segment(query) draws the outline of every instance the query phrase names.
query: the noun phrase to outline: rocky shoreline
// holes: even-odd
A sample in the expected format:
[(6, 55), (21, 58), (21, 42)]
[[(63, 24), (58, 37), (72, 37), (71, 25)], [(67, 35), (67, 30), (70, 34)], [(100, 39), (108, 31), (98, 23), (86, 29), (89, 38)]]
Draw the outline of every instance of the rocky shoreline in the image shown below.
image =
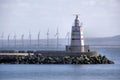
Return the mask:
[(105, 57), (107, 56), (100, 56), (102, 55), (92, 57), (84, 55), (78, 56), (57, 56), (59, 57), (55, 56), (48, 56), (34, 55), (27, 56), (13, 55), (1, 55), (0, 58), (0, 64), (113, 64), (115, 63), (107, 58)]

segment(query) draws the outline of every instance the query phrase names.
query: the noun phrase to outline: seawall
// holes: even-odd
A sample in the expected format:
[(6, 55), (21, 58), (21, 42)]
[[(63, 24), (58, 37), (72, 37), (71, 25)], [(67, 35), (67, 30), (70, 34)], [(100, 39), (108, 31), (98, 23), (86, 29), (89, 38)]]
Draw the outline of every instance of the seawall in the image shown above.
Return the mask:
[(11, 53), (7, 52), (0, 52), (0, 55), (19, 55), (26, 56), (31, 55), (35, 55), (48, 56), (79, 56), (83, 55), (90, 56), (98, 56), (98, 52), (97, 51), (85, 52), (74, 52), (60, 51), (27, 51), (29, 52), (25, 51), (25, 52), (16, 51), (14, 52), (9, 52)]
[(40, 51), (33, 54), (37, 55), (50, 56), (79, 56), (83, 55), (92, 56), (98, 56), (98, 52), (97, 51), (85, 52), (73, 52), (59, 51)]

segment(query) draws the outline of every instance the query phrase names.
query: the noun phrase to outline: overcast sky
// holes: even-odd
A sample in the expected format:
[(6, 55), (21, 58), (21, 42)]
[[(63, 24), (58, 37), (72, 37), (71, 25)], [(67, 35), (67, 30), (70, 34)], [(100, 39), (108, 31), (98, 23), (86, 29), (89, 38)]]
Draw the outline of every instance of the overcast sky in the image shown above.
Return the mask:
[(46, 38), (46, 34), (49, 28), (50, 37), (52, 38), (56, 37), (54, 36), (55, 34), (58, 26), (59, 30), (59, 34), (61, 38), (65, 38), (66, 33), (69, 31), (71, 31), (71, 28), (73, 24), (75, 18), (74, 14), (80, 14), (79, 16), (80, 22), (84, 23), (83, 24), (84, 30), (84, 36), (87, 37), (105, 37), (117, 35), (120, 35), (120, 0), (0, 0), (0, 36), (3, 32), (4, 34), (4, 38), (7, 38), (7, 35), (10, 34), (12, 39), (15, 33), (17, 36), (17, 38), (20, 38), (20, 35), (24, 34), (27, 39), (28, 37), (28, 33), (31, 32), (32, 36), (33, 39), (37, 38), (37, 35), (40, 29), (41, 34), (41, 38)]

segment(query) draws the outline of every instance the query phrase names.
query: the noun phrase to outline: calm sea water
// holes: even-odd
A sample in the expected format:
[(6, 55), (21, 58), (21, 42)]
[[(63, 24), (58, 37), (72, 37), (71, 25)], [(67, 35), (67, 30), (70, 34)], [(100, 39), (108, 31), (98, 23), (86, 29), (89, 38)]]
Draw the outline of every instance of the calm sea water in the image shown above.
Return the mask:
[(116, 64), (112, 65), (0, 65), (0, 80), (120, 80), (120, 65)]
[[(96, 46), (98, 47), (93, 46), (92, 48), (91, 46), (91, 50), (96, 50), (100, 53), (99, 54), (107, 56), (109, 59), (114, 61), (116, 63), (114, 64), (106, 64), (88, 65), (61, 65), (42, 65), (34, 64), (36, 65), (22, 64), (0, 64), (0, 80), (120, 80), (120, 47), (115, 47), (111, 46), (107, 47)], [(65, 50), (64, 49), (64, 47), (60, 48), (60, 46), (58, 50)], [(56, 48), (50, 47), (50, 49), (55, 49), (57, 50)], [(7, 47), (4, 47), (4, 49), (7, 49)], [(19, 48), (16, 48), (21, 50), (20, 46)], [(34, 47), (34, 49), (38, 49), (36, 48)], [(2, 47), (1, 49), (3, 49)]]

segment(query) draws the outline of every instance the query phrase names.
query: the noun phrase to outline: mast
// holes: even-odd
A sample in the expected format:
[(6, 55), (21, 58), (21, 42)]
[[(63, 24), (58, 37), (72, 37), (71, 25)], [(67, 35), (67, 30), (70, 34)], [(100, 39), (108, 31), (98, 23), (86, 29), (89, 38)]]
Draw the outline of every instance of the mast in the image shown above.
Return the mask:
[(47, 46), (49, 46), (49, 30), (48, 28), (47, 35)]
[(2, 49), (4, 44), (3, 43), (4, 34), (3, 32), (1, 36), (2, 42)]
[(29, 32), (29, 45), (31, 49), (31, 32)]
[(67, 32), (66, 36), (67, 38), (67, 43), (69, 46), (69, 36), (70, 32)]
[(22, 46), (24, 46), (24, 34), (21, 35)]
[(57, 27), (57, 31), (55, 36), (57, 37), (57, 49), (59, 45), (59, 32)]
[(38, 33), (38, 47), (39, 49), (40, 39), (40, 30)]
[(16, 49), (16, 33), (14, 36), (14, 45)]
[(10, 34), (8, 36), (8, 49), (10, 45), (10, 43), (9, 45)]

